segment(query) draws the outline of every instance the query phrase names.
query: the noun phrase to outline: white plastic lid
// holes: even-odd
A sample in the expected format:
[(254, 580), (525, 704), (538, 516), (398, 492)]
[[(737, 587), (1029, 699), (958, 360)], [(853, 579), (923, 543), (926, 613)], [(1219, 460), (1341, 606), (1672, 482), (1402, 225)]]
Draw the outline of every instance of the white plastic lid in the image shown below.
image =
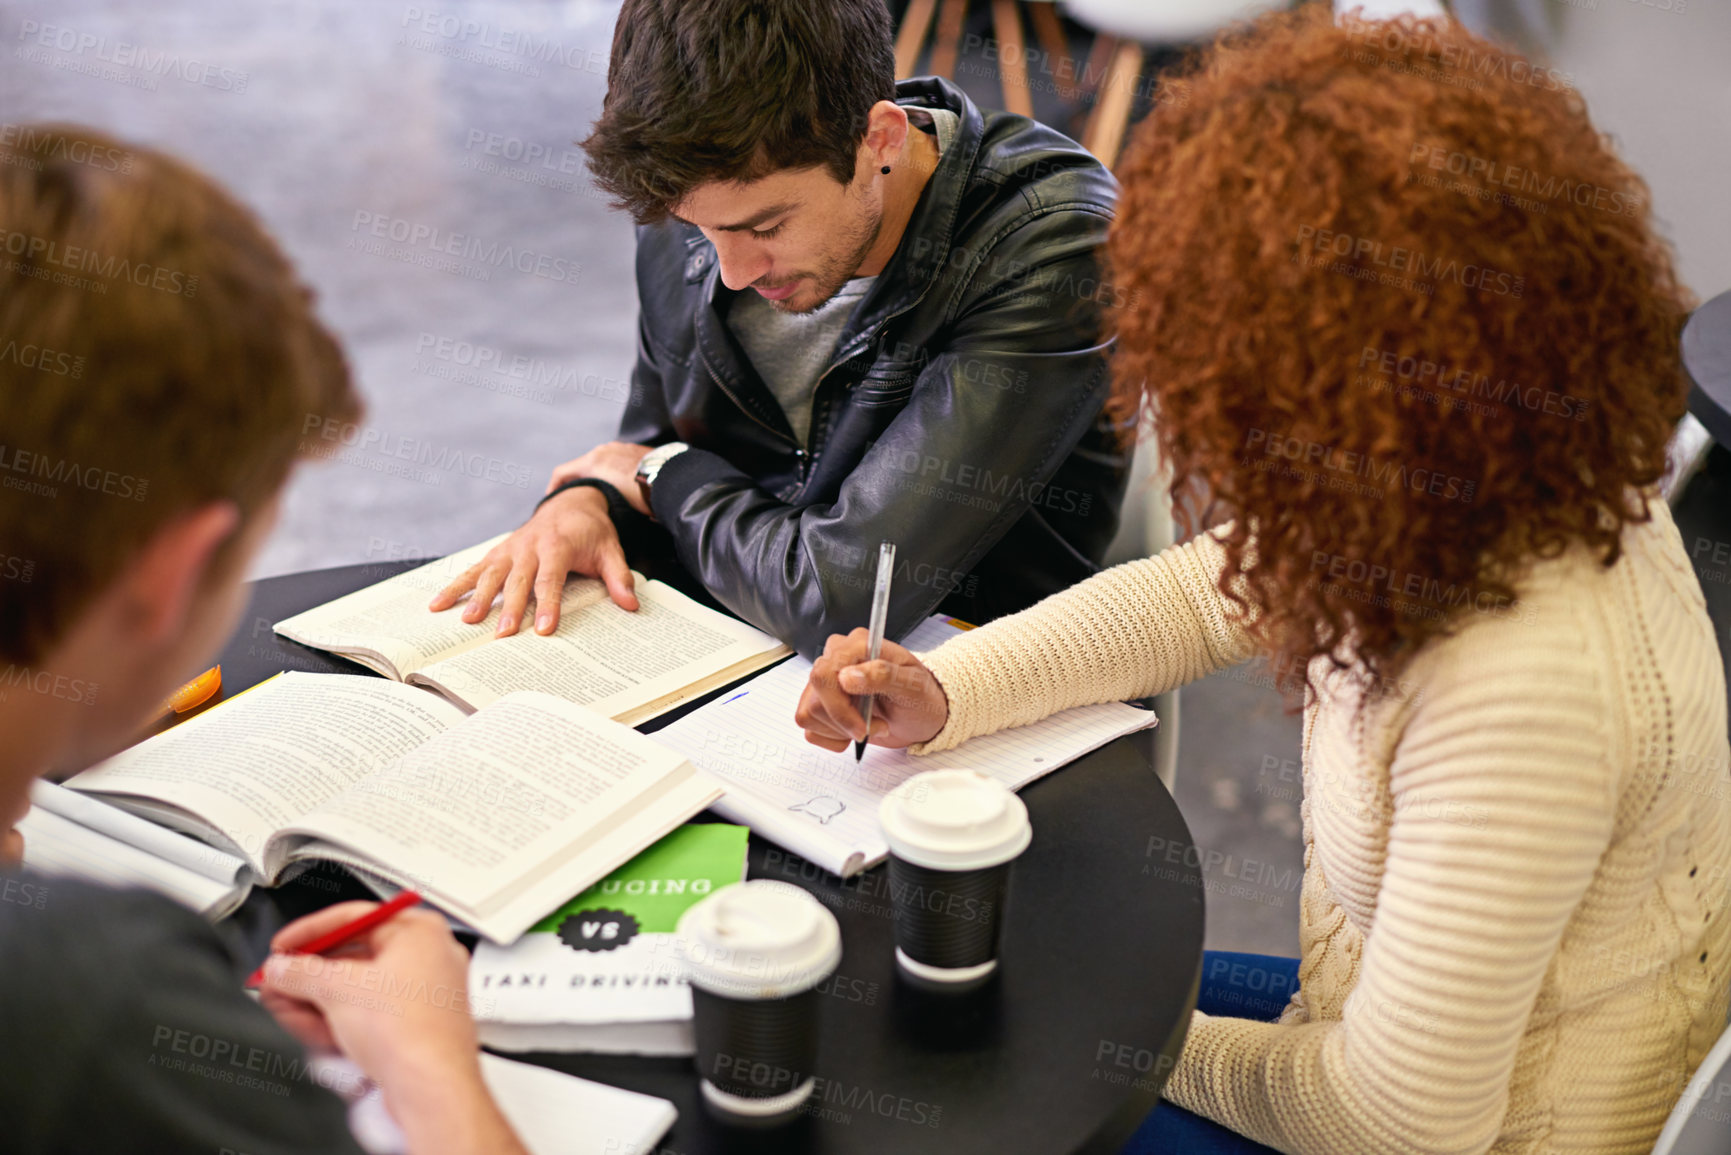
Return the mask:
[(927, 868), (951, 871), (981, 869), (1015, 859), (1031, 842), (1031, 827), (1025, 804), (1014, 792), (974, 770), (939, 770), (919, 774), (905, 781), (888, 794), (880, 806), (880, 824), (892, 852), (903, 861)]
[(686, 911), (677, 924), (678, 949), (692, 983), (712, 993), (732, 998), (776, 999), (799, 993), (823, 981), (838, 965), (841, 955), (840, 927), (832, 913), (805, 890), (784, 881), (753, 880), (724, 887)]

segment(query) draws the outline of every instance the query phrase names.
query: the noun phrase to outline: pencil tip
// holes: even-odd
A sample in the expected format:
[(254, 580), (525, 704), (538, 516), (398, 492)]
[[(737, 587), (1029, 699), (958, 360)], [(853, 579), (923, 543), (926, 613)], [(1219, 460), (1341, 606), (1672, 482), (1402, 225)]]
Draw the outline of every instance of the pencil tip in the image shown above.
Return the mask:
[(862, 741), (855, 741), (854, 748), (856, 763), (862, 761), (865, 748), (865, 743)]

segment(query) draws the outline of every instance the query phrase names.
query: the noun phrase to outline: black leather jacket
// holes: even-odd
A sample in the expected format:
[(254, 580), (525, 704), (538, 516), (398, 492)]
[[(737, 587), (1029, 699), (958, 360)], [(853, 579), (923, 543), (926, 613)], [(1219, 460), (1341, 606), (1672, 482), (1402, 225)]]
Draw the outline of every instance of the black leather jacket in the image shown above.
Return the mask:
[[(867, 622), (880, 539), (898, 543), (888, 634), (899, 638), (935, 609), (977, 623), (1015, 611), (1093, 574), (1116, 530), (1128, 463), (1100, 415), (1108, 384), (1101, 317), (1127, 302), (1101, 278), (1096, 259), (1115, 204), (1116, 182), (1093, 156), (1052, 129), (1009, 113), (982, 113), (958, 88), (938, 78), (898, 83), (898, 103), (951, 109), (961, 123), (924, 190), (896, 253), (856, 309), (815, 392), (809, 449), (796, 443), (779, 403), (748, 362), (723, 319), (734, 294), (720, 285), (715, 251), (696, 228), (674, 221), (639, 229), (636, 269), (640, 302), (639, 351), (619, 439), (651, 446), (679, 439), (693, 446), (664, 465), (653, 489), (653, 508), (682, 564), (723, 605), (811, 657), (829, 636)], [(620, 527), (629, 551), (647, 524)]]

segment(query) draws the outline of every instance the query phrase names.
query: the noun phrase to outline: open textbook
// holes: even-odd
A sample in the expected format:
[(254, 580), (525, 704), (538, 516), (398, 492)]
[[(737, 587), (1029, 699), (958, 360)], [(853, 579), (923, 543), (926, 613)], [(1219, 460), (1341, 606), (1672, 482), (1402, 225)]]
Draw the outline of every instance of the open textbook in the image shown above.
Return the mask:
[(502, 606), (496, 603), (482, 622), (463, 623), (461, 605), (437, 614), (426, 609), (431, 597), (503, 539), (495, 538), (278, 622), (275, 631), (296, 642), (344, 656), (391, 679), (429, 687), (462, 705), (478, 709), (513, 691), (538, 690), (584, 706), (630, 726), (762, 668), (793, 652), (772, 636), (697, 603), (667, 585), (634, 575), (640, 610), (631, 613), (612, 603), (599, 579), (571, 577), (565, 585), (558, 629), (545, 638), (532, 631), (533, 603), (519, 632), (505, 639), (494, 636)]
[(556, 697), (532, 691), (512, 694), (473, 714), (417, 688), (366, 676), (290, 673), (266, 682), (72, 778), (66, 786), (198, 837), (243, 860), (259, 879), (276, 884), (305, 861), (328, 860), (421, 892), (427, 900), (495, 942), (510, 943), (542, 916), (707, 806), (721, 789), (682, 757), (627, 728)]
[[(807, 743), (793, 716), (812, 664), (799, 658), (757, 676), (734, 691), (654, 732), (652, 737), (723, 781), (727, 793), (711, 809), (844, 878), (883, 861), (889, 851), (877, 824), (882, 797), (906, 778), (930, 769), (974, 769), (1015, 790), (1118, 737), (1157, 724), (1153, 712), (1118, 702), (1072, 708), (1025, 727), (980, 736), (942, 753), (917, 758), (902, 751), (868, 745), (862, 762), (856, 763), (852, 748), (836, 754)], [(969, 626), (936, 615), (919, 625), (901, 644), (915, 651), (930, 650)]]

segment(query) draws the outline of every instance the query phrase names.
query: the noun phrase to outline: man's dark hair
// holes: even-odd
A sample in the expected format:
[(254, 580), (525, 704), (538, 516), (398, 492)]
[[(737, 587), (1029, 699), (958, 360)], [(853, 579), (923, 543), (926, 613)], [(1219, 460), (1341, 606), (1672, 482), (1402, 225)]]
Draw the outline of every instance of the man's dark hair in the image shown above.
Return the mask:
[(699, 185), (714, 181), (753, 181), (778, 170), (823, 166), (843, 184), (851, 182), (873, 104), (894, 98), (895, 70), (891, 22), (883, 0), (625, 0), (615, 31), (607, 92), (601, 116), (583, 145), (596, 181), (640, 224), (656, 223)]

